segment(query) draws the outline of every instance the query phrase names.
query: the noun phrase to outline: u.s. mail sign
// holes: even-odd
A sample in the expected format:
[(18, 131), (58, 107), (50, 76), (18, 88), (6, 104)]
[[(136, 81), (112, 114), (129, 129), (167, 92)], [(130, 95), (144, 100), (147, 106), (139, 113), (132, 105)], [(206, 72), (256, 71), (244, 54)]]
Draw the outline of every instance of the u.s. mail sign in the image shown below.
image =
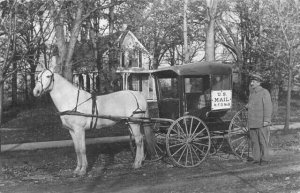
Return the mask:
[(232, 91), (230, 90), (213, 90), (211, 93), (211, 106), (212, 110), (230, 109), (232, 105)]

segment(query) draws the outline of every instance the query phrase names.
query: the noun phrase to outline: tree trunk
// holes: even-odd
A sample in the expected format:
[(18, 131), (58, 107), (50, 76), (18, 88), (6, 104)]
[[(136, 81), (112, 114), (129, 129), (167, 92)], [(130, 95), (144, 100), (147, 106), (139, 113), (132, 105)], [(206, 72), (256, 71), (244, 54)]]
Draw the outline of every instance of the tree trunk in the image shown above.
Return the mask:
[(205, 60), (208, 61), (214, 61), (215, 59), (215, 43), (214, 34), (215, 36), (214, 31), (214, 27), (215, 23), (214, 25), (215, 20), (210, 20), (206, 35), (205, 50)]
[(288, 88), (287, 97), (286, 110), (286, 114), (284, 130), (288, 130), (289, 129), (290, 113), (291, 94), (292, 86), (292, 72), (293, 56), (293, 52), (291, 48), (289, 50), (289, 57), (288, 74)]
[(273, 117), (277, 117), (278, 113), (278, 101), (279, 89), (279, 85), (273, 85), (271, 89), (271, 93), (270, 91), (273, 107)]
[(63, 73), (64, 77), (71, 82), (72, 82), (73, 76), (72, 65), (72, 60), (75, 47), (78, 38), (78, 34), (79, 35), (82, 22), (81, 23), (83, 8), (83, 1), (79, 1), (78, 4), (78, 6), (76, 14), (75, 22), (71, 32), (70, 42), (69, 43), (66, 58), (66, 60)]
[(184, 1), (184, 5), (183, 18), (184, 16), (183, 24), (183, 28), (184, 44), (184, 61), (185, 63), (189, 63), (189, 54), (188, 43), (187, 28), (187, 10), (188, 0), (186, 0)]
[(158, 68), (159, 64), (159, 58), (160, 52), (158, 51), (154, 51), (153, 60), (153, 68), (156, 69)]
[(12, 78), (11, 80), (12, 86), (11, 84), (12, 88), (11, 86), (12, 91), (11, 89), (12, 93), (12, 104), (13, 106), (17, 105), (17, 84), (18, 86), (17, 81), (17, 63), (18, 62), (14, 61), (12, 67), (13, 65), (13, 70), (16, 72), (12, 74)]
[[(33, 91), (33, 90), (35, 86), (35, 77), (36, 67), (38, 67), (34, 65), (30, 65), (30, 91)], [(30, 100), (35, 100), (35, 97), (33, 97), (33, 93), (31, 92), (30, 93)]]
[[(3, 119), (2, 120), (3, 116), (3, 103), (4, 89), (4, 82), (2, 81), (2, 77), (0, 77), (0, 127), (1, 127)], [(0, 76), (2, 76), (1, 74)]]
[[(63, 70), (62, 68), (65, 64), (65, 62), (67, 50), (64, 34), (63, 15), (63, 13), (58, 13), (58, 16), (54, 19), (55, 27), (55, 31), (56, 43), (58, 50), (58, 55), (54, 70), (56, 72), (62, 75), (63, 75)], [(55, 9), (56, 9), (56, 7), (52, 8)]]
[[(70, 34), (70, 39), (67, 46), (65, 40), (64, 21), (64, 17), (66, 13), (62, 13), (60, 9), (58, 12), (59, 12), (57, 16), (54, 20), (55, 26), (55, 33), (57, 41), (56, 43), (58, 48), (59, 52), (58, 62), (55, 71), (61, 74), (68, 80), (72, 82), (73, 77), (72, 66), (72, 59), (74, 51), (74, 50), (80, 30), (82, 21), (83, 1), (79, 0), (81, 1), (78, 1), (78, 6), (73, 26)], [(56, 7), (53, 7), (55, 13), (56, 11), (57, 13)]]
[(219, 0), (207, 0), (208, 14), (209, 18), (209, 22), (206, 34), (205, 51), (205, 60), (208, 61), (214, 61), (215, 59), (215, 34), (214, 30), (215, 26), (215, 17), (218, 1)]
[(292, 83), (291, 85), (292, 81), (292, 77), (291, 60), (291, 53), (290, 56), (290, 61), (288, 76), (288, 88), (287, 97), (286, 110), (286, 114), (285, 123), (284, 130), (288, 130), (289, 128), (290, 112), (291, 95)]

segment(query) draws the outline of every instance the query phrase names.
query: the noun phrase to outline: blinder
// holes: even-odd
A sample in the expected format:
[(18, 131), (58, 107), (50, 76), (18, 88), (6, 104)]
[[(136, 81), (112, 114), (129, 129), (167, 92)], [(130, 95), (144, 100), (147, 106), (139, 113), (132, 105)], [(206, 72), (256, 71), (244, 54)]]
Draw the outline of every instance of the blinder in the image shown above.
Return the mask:
[[(47, 92), (48, 90), (51, 86), (54, 81), (54, 74), (51, 70), (47, 69), (43, 71), (40, 76), (40, 81), (37, 77), (37, 83), (40, 83), (41, 85), (41, 95)], [(52, 74), (46, 77), (49, 78), (50, 78), (49, 84), (44, 88), (43, 81), (42, 82), (43, 75), (47, 70)]]

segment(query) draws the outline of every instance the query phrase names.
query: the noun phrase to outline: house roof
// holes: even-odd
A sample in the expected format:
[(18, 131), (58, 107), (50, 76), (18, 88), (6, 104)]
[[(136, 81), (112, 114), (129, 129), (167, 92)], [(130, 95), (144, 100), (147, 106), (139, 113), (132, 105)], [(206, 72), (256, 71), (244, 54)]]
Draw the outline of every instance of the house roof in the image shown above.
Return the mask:
[(195, 63), (190, 63), (182, 65), (172, 66), (168, 67), (160, 68), (154, 71), (153, 74), (160, 76), (187, 76), (192, 75), (190, 76), (197, 75), (227, 75), (232, 73), (232, 69), (231, 65), (222, 63), (220, 62), (193, 62)]
[(128, 36), (132, 37), (135, 43), (139, 49), (143, 52), (147, 54), (149, 54), (149, 53), (145, 47), (143, 45), (137, 38), (130, 30), (127, 30), (123, 31), (119, 31), (112, 34), (106, 36), (102, 36), (98, 38), (98, 50), (100, 50), (103, 52), (107, 51), (109, 47), (110, 46), (108, 45), (112, 43), (118, 47), (120, 47), (124, 41), (127, 36)]
[(122, 44), (124, 40), (126, 37), (127, 36), (131, 36), (134, 40), (137, 45), (141, 50), (147, 54), (149, 54), (149, 53), (145, 47), (143, 45), (137, 38), (130, 30), (127, 30), (125, 31), (121, 34), (117, 40), (118, 43)]

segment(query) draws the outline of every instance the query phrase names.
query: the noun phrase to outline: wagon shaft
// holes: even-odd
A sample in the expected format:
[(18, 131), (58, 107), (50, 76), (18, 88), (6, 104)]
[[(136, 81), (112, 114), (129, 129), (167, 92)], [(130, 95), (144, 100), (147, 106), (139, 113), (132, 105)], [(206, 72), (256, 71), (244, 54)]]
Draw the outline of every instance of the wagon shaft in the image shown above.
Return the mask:
[(65, 116), (69, 115), (76, 116), (93, 117), (97, 118), (113, 120), (114, 121), (119, 121), (124, 120), (128, 122), (133, 122), (148, 123), (165, 122), (167, 122), (172, 123), (173, 121), (172, 119), (160, 118), (141, 117), (140, 118), (132, 117), (117, 116), (105, 115), (101, 115), (89, 114), (73, 111), (66, 111), (62, 112), (57, 113), (61, 116)]

